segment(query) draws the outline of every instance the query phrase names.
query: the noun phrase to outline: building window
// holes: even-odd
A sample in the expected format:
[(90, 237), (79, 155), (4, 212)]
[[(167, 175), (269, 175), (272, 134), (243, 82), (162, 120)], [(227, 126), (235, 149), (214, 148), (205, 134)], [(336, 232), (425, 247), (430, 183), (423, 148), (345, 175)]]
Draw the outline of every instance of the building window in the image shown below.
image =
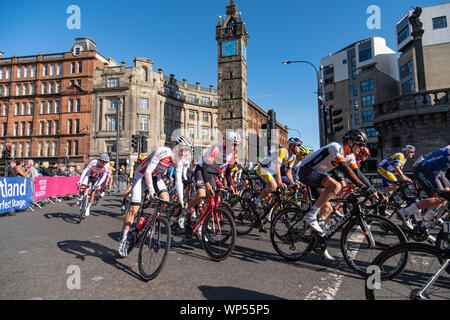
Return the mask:
[(35, 93), (35, 84), (31, 84), (30, 89), (30, 95), (36, 94)]
[(74, 102), (71, 98), (69, 101), (69, 112), (73, 112), (74, 110)]
[(333, 74), (334, 72), (334, 65), (327, 65), (329, 66), (325, 66), (323, 69), (323, 73), (324, 75)]
[(399, 44), (405, 40), (409, 35), (409, 26), (407, 25), (401, 30), (400, 31), (397, 35), (398, 39), (398, 44)]
[(70, 119), (68, 121), (68, 134), (72, 134), (73, 128), (73, 121), (74, 120)]
[(78, 140), (75, 140), (74, 143), (74, 155), (78, 155), (79, 154), (78, 145), (79, 145)]
[(361, 73), (365, 73), (368, 72), (373, 71), (375, 70), (375, 66), (372, 66), (368, 67), (362, 68)]
[(46, 152), (46, 154), (44, 155), (49, 156), (51, 155), (50, 152), (50, 142), (46, 141), (48, 142), (45, 142)]
[(5, 87), (5, 96), (9, 96), (10, 94), (10, 86), (8, 85), (6, 86)]
[(374, 112), (372, 111), (364, 111), (363, 114), (363, 122), (369, 122), (373, 121)]
[(141, 98), (140, 101), (140, 108), (144, 109), (148, 109), (148, 99), (144, 98)]
[(195, 137), (195, 128), (193, 126), (189, 126), (188, 129), (189, 133), (189, 137), (192, 139), (196, 138)]
[(365, 107), (370, 106), (375, 104), (375, 96), (373, 95), (369, 95), (367, 96), (363, 96), (361, 97), (361, 101), (362, 107)]
[(40, 121), (40, 134), (41, 136), (45, 134), (44, 131), (45, 126), (44, 121)]
[(28, 135), (31, 136), (32, 134), (33, 126), (33, 122), (28, 122)]
[(4, 78), (9, 79), (10, 78), (11, 72), (11, 68), (7, 68), (6, 71), (6, 77)]
[(171, 91), (169, 87), (164, 86), (164, 92), (166, 95), (170, 95), (170, 91)]
[(31, 69), (31, 75), (29, 76), (34, 77), (35, 77), (36, 73), (36, 66), (32, 66)]
[(206, 105), (210, 105), (210, 99), (211, 98), (202, 96), (201, 99), (201, 104)]
[(17, 72), (17, 78), (21, 78), (22, 76), (22, 67), (18, 67)]
[(22, 85), (18, 84), (16, 86), (16, 94), (17, 96), (21, 95), (21, 86)]
[(48, 65), (44, 65), (43, 68), (43, 76), (47, 76), (48, 74)]
[(81, 110), (81, 101), (80, 99), (76, 99), (76, 112), (80, 112)]
[(210, 140), (209, 132), (209, 128), (202, 128), (202, 139), (205, 140)]
[(333, 100), (334, 99), (334, 95), (332, 91), (330, 92), (326, 92), (325, 95), (325, 101)]
[(25, 67), (24, 68), (24, 77), (27, 78), (28, 78), (29, 74), (29, 66)]
[(47, 92), (47, 83), (43, 83), (42, 86), (42, 94), (46, 94)]
[(354, 55), (351, 59), (351, 67), (356, 67), (356, 58)]
[(24, 143), (22, 142), (23, 143), (19, 143), (19, 157), (23, 157), (23, 151)]
[(203, 120), (204, 122), (208, 122), (209, 121), (209, 117), (208, 113), (203, 113)]
[(29, 143), (26, 143), (26, 152), (25, 156), (28, 157), (30, 156), (31, 150), (31, 143), (27, 142)]
[(2, 68), (0, 68), (0, 80), (2, 80), (4, 76), (4, 69)]
[(197, 102), (197, 98), (196, 95), (192, 94), (188, 94), (188, 101), (191, 102), (195, 103)]
[(119, 103), (119, 99), (117, 98), (112, 98), (110, 99), (110, 103), (109, 107), (110, 109), (114, 109), (118, 108)]
[(119, 78), (111, 78), (107, 80), (107, 87), (118, 87), (119, 85)]
[(176, 118), (178, 121), (181, 117), (181, 110), (180, 109), (176, 109)]
[(45, 102), (41, 102), (41, 107), (40, 114), (45, 114)]
[(52, 113), (53, 106), (53, 102), (52, 101), (48, 101), (47, 106), (47, 113), (50, 114)]
[(432, 19), (433, 23), (433, 29), (438, 29), (445, 28), (447, 27), (447, 23), (446, 16), (441, 16), (443, 17), (437, 17)]
[(71, 64), (71, 72), (72, 74), (76, 72), (76, 64), (77, 63), (73, 62)]
[(367, 81), (360, 82), (360, 87), (361, 93), (363, 93), (374, 89), (374, 80), (365, 80)]
[(53, 156), (57, 156), (58, 155), (57, 148), (57, 142), (53, 142), (52, 144), (53, 146), (52, 150), (53, 148)]
[(324, 80), (324, 84), (325, 86), (330, 85), (333, 83), (334, 79), (335, 78), (329, 78)]
[(3, 136), (6, 136), (7, 134), (7, 123), (5, 123), (7, 122), (3, 123), (3, 131), (2, 129), (3, 133)]
[(149, 118), (147, 117), (141, 117), (139, 118), (140, 122), (140, 126), (139, 127), (140, 131), (148, 131), (148, 122)]
[(55, 113), (59, 113), (60, 111), (60, 101), (58, 100), (59, 101), (55, 101)]
[(115, 153), (116, 151), (116, 142), (114, 141), (105, 141), (106, 148), (106, 152), (110, 152)]
[(27, 110), (26, 106), (27, 104), (26, 103), (22, 103), (22, 113), (20, 114), (25, 115), (26, 113), (26, 108)]
[(400, 67), (400, 78), (402, 79), (404, 78), (413, 72), (413, 63), (411, 59), (410, 61), (409, 61)]
[(29, 113), (27, 114), (33, 115), (34, 113), (34, 103), (29, 103)]
[(14, 115), (19, 115), (20, 104), (18, 103), (16, 103), (15, 106)]
[(57, 67), (57, 75), (61, 75), (62, 73), (62, 64), (58, 64)]
[(55, 136), (57, 134), (59, 134), (59, 120), (54, 120), (54, 132)]
[(15, 122), (14, 125), (14, 136), (18, 136), (18, 122)]
[(359, 115), (357, 112), (354, 116), (355, 125), (359, 126)]
[(167, 121), (165, 121), (164, 124), (164, 133), (166, 136), (170, 135), (170, 123)]
[(353, 85), (353, 96), (357, 96), (358, 94), (358, 86), (357, 85)]
[(50, 76), (53, 76), (54, 74), (54, 65), (52, 65), (54, 64), (50, 65)]
[(372, 58), (372, 51), (370, 47), (369, 49), (365, 50), (359, 52), (359, 62), (361, 62), (369, 60)]
[(28, 89), (29, 85), (28, 84), (24, 84), (23, 93), (24, 95), (28, 95)]
[(67, 141), (67, 154), (69, 157), (72, 153), (72, 141)]
[(61, 91), (61, 84), (62, 83), (58, 82), (56, 84), (56, 93), (60, 93)]
[(193, 111), (189, 111), (189, 119), (191, 120), (195, 120), (195, 112)]
[(82, 85), (82, 80), (80, 79), (78, 81), (77, 79), (77, 84), (80, 88)]
[(347, 64), (347, 59), (344, 59), (343, 62), (343, 64)]
[(41, 157), (42, 157), (43, 142), (39, 142), (38, 145), (38, 156)]
[(414, 79), (410, 79), (401, 85), (402, 89), (402, 94), (407, 94), (415, 91), (415, 86)]
[(47, 135), (51, 135), (52, 133), (52, 121), (48, 121), (47, 131)]
[(379, 133), (376, 131), (374, 127), (369, 127), (371, 128), (366, 128), (366, 133), (367, 137), (374, 137), (378, 136)]
[(116, 117), (114, 116), (108, 116), (107, 119), (107, 124), (108, 126), (107, 131), (116, 131)]
[(79, 61), (78, 66), (78, 73), (82, 73), (82, 61)]
[(176, 98), (181, 100), (183, 97), (183, 96), (182, 92), (178, 91), (175, 91), (175, 96)]

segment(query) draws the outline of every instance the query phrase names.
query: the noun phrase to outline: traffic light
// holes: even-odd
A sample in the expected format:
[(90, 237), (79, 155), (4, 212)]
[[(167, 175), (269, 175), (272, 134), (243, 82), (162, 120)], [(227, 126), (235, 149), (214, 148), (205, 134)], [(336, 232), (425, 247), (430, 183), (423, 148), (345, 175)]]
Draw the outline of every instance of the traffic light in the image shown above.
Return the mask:
[(148, 146), (147, 141), (147, 137), (145, 136), (141, 136), (141, 153), (146, 153), (148, 152), (147, 147)]
[(5, 150), (4, 149), (5, 154), (4, 159), (11, 159), (11, 146), (7, 146)]
[(336, 109), (335, 111), (331, 105), (330, 107), (331, 133), (336, 133), (341, 131), (345, 128), (341, 125), (339, 126), (335, 126), (343, 121), (343, 118), (341, 117), (336, 117), (342, 113), (342, 109)]
[(138, 152), (139, 142), (139, 135), (132, 135), (132, 146), (133, 152)]

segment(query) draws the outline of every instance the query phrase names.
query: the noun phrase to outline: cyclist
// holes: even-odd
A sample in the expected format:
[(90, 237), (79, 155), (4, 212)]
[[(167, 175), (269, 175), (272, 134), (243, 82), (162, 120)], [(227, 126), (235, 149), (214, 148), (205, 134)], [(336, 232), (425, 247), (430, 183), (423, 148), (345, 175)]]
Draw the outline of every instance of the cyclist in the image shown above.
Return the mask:
[(399, 212), (406, 226), (411, 229), (414, 228), (410, 218), (413, 214), (417, 213), (421, 210), (426, 210), (435, 209), (437, 210), (445, 204), (446, 200), (441, 197), (437, 196), (433, 189), (450, 191), (450, 184), (446, 176), (445, 172), (450, 169), (450, 145), (447, 146), (429, 154), (423, 159), (415, 164), (413, 168), (414, 176), (422, 187), (429, 197), (407, 207), (399, 210)]
[[(277, 187), (284, 189), (286, 189), (287, 184), (293, 185), (296, 189), (299, 187), (294, 180), (292, 174), (292, 169), (295, 163), (297, 153), (299, 153), (303, 143), (301, 139), (297, 137), (292, 137), (288, 139), (288, 148), (280, 148), (280, 149), (261, 160), (260, 164), (256, 170), (257, 175), (264, 181), (264, 188), (258, 197), (254, 202), (256, 206), (260, 207), (262, 201), (269, 202), (271, 198), (271, 192), (275, 191)], [(285, 174), (287, 178), (286, 184), (282, 179), (281, 167), (285, 166)]]
[(136, 161), (134, 162), (133, 166), (130, 171), (129, 176), (129, 183), (126, 190), (125, 189), (124, 196), (122, 202), (121, 208), (122, 212), (124, 212), (126, 208), (126, 203), (128, 196), (130, 193), (132, 189), (133, 183), (132, 184), (133, 180), (134, 174), (136, 170), (136, 167), (146, 158), (144, 154), (140, 154), (140, 155)]
[(305, 146), (301, 146), (300, 149), (299, 153), (296, 157), (297, 161), (292, 170), (293, 174), (293, 177), (298, 177), (298, 172), (302, 162), (309, 154), (310, 152), (309, 148)]
[(88, 185), (91, 181), (93, 185), (91, 194), (89, 199), (89, 203), (84, 216), (89, 216), (90, 212), (90, 208), (94, 200), (96, 191), (98, 191), (103, 183), (107, 178), (109, 174), (109, 165), (110, 157), (106, 154), (102, 154), (100, 158), (96, 160), (92, 160), (84, 170), (77, 185), (80, 187), (80, 191), (79, 195), (80, 197), (77, 202), (78, 206), (87, 185)]
[[(306, 185), (310, 187), (316, 201), (311, 210), (305, 214), (304, 221), (320, 234), (323, 235), (324, 233), (317, 219), (318, 214), (320, 213), (319, 219), (325, 221), (332, 212), (332, 207), (329, 200), (340, 192), (342, 186), (336, 177), (326, 174), (335, 168), (339, 168), (339, 172), (343, 174), (359, 187), (366, 194), (378, 198), (377, 192), (362, 175), (357, 173), (353, 170), (356, 166), (348, 162), (346, 157), (360, 152), (361, 147), (363, 147), (367, 140), (366, 135), (362, 132), (356, 129), (352, 129), (343, 136), (343, 145), (334, 142), (319, 149), (302, 162), (299, 172), (299, 180)], [(316, 188), (326, 188), (319, 194)], [(326, 250), (325, 257), (333, 259)]]
[[(216, 186), (215, 177), (219, 165), (226, 165), (225, 174), (226, 179), (231, 192), (235, 193), (231, 177), (231, 166), (236, 162), (237, 154), (237, 149), (241, 141), (241, 135), (228, 129), (224, 143), (215, 143), (205, 152), (195, 168), (194, 174), (197, 191), (196, 196), (189, 201), (188, 208), (192, 214), (195, 210), (195, 207), (201, 203), (203, 198), (207, 195), (213, 195), (215, 194), (214, 190)], [(198, 228), (199, 236), (201, 238), (201, 228)], [(179, 221), (182, 223), (184, 216)]]
[(378, 174), (382, 180), (384, 188), (383, 193), (387, 194), (391, 194), (393, 190), (398, 187), (394, 184), (390, 183), (398, 180), (393, 173), (397, 173), (401, 179), (409, 182), (411, 184), (412, 180), (406, 176), (404, 174), (402, 170), (407, 160), (413, 157), (415, 152), (415, 147), (410, 145), (406, 145), (403, 149), (401, 153), (396, 153), (388, 158), (383, 160), (379, 163)]
[[(123, 257), (127, 256), (127, 248), (126, 243), (127, 235), (135, 216), (139, 209), (142, 203), (142, 188), (143, 184), (148, 186), (150, 198), (156, 198), (156, 191), (161, 200), (169, 201), (169, 196), (166, 185), (163, 180), (163, 174), (171, 167), (176, 167), (176, 187), (180, 203), (184, 208), (183, 197), (183, 192), (182, 173), (185, 161), (189, 161), (192, 154), (193, 143), (189, 137), (180, 134), (175, 140), (175, 146), (171, 149), (167, 147), (160, 147), (155, 150), (138, 165), (135, 172), (131, 198), (131, 205), (125, 217), (123, 227), (121, 238), (119, 242), (118, 250), (119, 254)], [(157, 186), (155, 191), (154, 183)]]

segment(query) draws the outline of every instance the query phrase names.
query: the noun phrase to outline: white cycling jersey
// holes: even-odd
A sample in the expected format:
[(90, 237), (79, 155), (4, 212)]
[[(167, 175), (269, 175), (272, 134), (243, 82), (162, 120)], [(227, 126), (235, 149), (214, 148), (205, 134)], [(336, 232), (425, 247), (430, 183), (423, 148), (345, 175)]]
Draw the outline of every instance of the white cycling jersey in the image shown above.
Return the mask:
[(95, 160), (92, 160), (84, 170), (80, 178), (79, 183), (83, 184), (87, 184), (85, 177), (91, 177), (98, 178), (98, 179), (95, 185), (96, 186), (102, 185), (103, 183), (107, 178), (110, 172), (110, 165), (109, 161), (106, 165), (102, 166), (100, 160), (99, 159)]
[(303, 160), (300, 167), (308, 165), (309, 166), (316, 171), (322, 173), (326, 173), (332, 170), (337, 167), (339, 163), (347, 161), (344, 153), (343, 146), (338, 143), (334, 142), (321, 148)]
[(177, 163), (175, 163), (172, 157), (172, 150), (167, 147), (160, 147), (155, 150), (140, 163), (136, 169), (134, 177), (135, 181), (139, 181), (144, 177), (151, 194), (155, 193), (152, 178), (154, 176), (160, 175), (166, 172), (170, 167), (175, 167), (175, 184), (177, 191), (179, 201), (183, 204), (183, 185), (182, 181), (183, 171), (185, 163), (182, 159)]

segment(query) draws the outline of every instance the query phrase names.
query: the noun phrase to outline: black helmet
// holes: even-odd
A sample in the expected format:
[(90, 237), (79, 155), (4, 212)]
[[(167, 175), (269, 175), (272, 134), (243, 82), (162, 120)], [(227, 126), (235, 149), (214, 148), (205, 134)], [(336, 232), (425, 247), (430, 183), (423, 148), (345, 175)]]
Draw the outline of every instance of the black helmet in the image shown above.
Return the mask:
[(351, 140), (358, 143), (363, 143), (364, 145), (367, 141), (367, 137), (365, 133), (359, 130), (355, 129), (350, 129), (343, 137), (343, 141), (346, 142), (349, 140)]

